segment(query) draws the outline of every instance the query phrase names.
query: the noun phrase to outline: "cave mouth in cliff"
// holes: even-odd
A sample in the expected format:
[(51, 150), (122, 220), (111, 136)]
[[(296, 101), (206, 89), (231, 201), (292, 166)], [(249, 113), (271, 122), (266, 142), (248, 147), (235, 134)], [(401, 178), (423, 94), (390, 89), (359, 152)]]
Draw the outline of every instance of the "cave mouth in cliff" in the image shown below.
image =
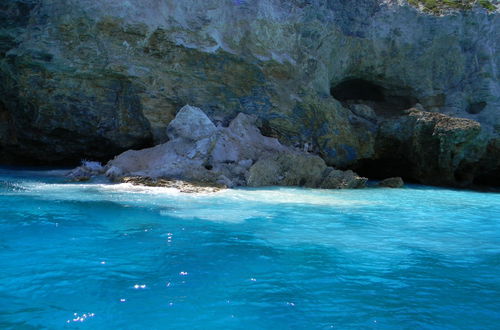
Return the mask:
[(330, 91), (332, 96), (341, 102), (351, 100), (361, 100), (368, 101), (381, 102), (385, 101), (385, 97), (383, 92), (383, 88), (380, 86), (365, 80), (361, 79), (350, 79), (342, 82), (332, 87)]
[(500, 187), (500, 166), (497, 167), (497, 168), (490, 171), (486, 171), (486, 172), (476, 176), (474, 179), (473, 183), (478, 186), (489, 187)]
[(392, 156), (378, 159), (366, 159), (358, 161), (351, 169), (362, 176), (377, 180), (381, 180), (392, 177), (402, 177), (405, 182), (412, 183), (420, 183), (414, 176), (412, 172), (413, 165), (407, 158), (402, 155), (396, 153)]
[(353, 104), (364, 104), (370, 106), (379, 116), (388, 117), (400, 115), (402, 111), (413, 107), (419, 100), (412, 95), (411, 89), (406, 87), (398, 87), (388, 88), (364, 79), (353, 78), (344, 80), (339, 83), (332, 86), (330, 90), (331, 96), (341, 102), (344, 106), (348, 108)]

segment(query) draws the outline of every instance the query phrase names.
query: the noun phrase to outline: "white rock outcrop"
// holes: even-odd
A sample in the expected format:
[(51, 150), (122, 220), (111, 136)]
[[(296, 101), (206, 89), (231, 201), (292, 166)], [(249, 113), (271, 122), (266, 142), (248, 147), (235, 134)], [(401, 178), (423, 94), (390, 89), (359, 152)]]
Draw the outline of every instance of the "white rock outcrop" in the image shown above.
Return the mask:
[[(170, 140), (164, 144), (141, 150), (131, 150), (118, 155), (106, 165), (106, 175), (113, 180), (118, 180), (123, 177), (141, 177), (179, 179), (187, 181), (220, 184), (230, 187), (239, 186), (260, 186), (277, 185), (331, 188), (356, 188), (364, 186), (366, 179), (356, 175), (351, 171), (347, 172), (339, 171), (327, 166), (323, 160), (318, 156), (282, 145), (277, 139), (263, 136), (256, 125), (257, 117), (241, 113), (231, 121), (228, 127), (216, 127), (203, 111), (196, 107), (185, 105), (167, 127), (167, 132)], [(335, 174), (336, 180), (332, 180), (332, 173)]]

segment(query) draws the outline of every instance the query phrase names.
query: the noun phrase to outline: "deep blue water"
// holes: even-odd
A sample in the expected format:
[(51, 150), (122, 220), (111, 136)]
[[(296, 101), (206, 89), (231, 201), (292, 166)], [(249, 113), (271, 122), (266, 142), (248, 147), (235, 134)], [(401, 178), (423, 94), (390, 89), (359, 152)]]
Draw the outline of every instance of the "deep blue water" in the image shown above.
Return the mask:
[(400, 189), (374, 189), (335, 191), (281, 188), (234, 190), (209, 195), (181, 194), (169, 189), (132, 187), (128, 185), (70, 184), (49, 172), (21, 172), (0, 170), (0, 329), (72, 328), (91, 329), (331, 329), (361, 328), (374, 329), (498, 329), (500, 322), (500, 194), (450, 190), (416, 186)]

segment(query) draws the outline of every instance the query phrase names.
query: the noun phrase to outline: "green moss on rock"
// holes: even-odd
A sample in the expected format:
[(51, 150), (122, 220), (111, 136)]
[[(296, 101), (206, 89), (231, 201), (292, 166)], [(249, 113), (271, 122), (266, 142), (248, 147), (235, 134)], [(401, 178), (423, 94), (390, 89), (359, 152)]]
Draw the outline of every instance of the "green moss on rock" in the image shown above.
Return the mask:
[(493, 11), (497, 9), (496, 5), (489, 0), (407, 0), (412, 5), (420, 8), (427, 12), (434, 14), (442, 14), (447, 11), (454, 10), (469, 10), (473, 8), (477, 4), (478, 4), (489, 11)]

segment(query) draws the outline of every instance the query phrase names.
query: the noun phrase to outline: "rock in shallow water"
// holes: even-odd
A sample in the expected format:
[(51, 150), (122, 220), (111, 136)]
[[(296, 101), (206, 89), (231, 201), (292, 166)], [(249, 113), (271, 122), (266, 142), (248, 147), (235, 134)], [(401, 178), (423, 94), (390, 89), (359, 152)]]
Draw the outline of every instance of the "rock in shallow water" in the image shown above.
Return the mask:
[(327, 169), (328, 173), (322, 182), (319, 187), (321, 188), (334, 189), (339, 189), (346, 188), (344, 189), (364, 188), (367, 182), (367, 178), (361, 177), (354, 172), (350, 170), (346, 171), (342, 171), (329, 168)]
[(171, 178), (214, 185), (223, 184), (228, 187), (241, 186), (267, 186), (272, 185), (313, 187), (334, 189), (343, 188), (359, 188), (364, 186), (366, 179), (358, 176), (351, 171), (344, 172), (328, 167), (320, 157), (309, 153), (281, 145), (276, 139), (263, 136), (256, 126), (256, 117), (241, 113), (226, 127), (216, 127), (200, 109), (190, 106), (185, 106), (180, 110), (178, 115), (169, 125), (167, 130), (172, 139), (166, 143), (155, 147), (137, 151), (128, 151), (118, 156), (107, 164), (106, 175), (115, 180), (120, 176), (128, 176), (148, 178)]
[(101, 163), (92, 161), (82, 161), (82, 165), (78, 167), (65, 174), (70, 180), (79, 182), (84, 181), (89, 181), (92, 177), (96, 176), (101, 175), (105, 172), (105, 168), (103, 167)]
[(119, 182), (152, 187), (156, 187), (173, 188), (177, 189), (181, 192), (186, 193), (212, 193), (217, 192), (223, 190), (227, 188), (227, 186), (219, 184), (210, 184), (198, 182), (188, 182), (180, 180), (173, 180), (165, 178), (132, 177), (124, 177), (120, 179), (119, 178)]
[(282, 153), (261, 159), (254, 165), (250, 168), (247, 179), (247, 184), (254, 187), (275, 185), (284, 186), (301, 186), (315, 188), (333, 189), (354, 188), (364, 188), (367, 179), (359, 176), (351, 171), (344, 171), (336, 170), (331, 167), (326, 166), (325, 162), (318, 156), (300, 152), (290, 152), (288, 153)]

